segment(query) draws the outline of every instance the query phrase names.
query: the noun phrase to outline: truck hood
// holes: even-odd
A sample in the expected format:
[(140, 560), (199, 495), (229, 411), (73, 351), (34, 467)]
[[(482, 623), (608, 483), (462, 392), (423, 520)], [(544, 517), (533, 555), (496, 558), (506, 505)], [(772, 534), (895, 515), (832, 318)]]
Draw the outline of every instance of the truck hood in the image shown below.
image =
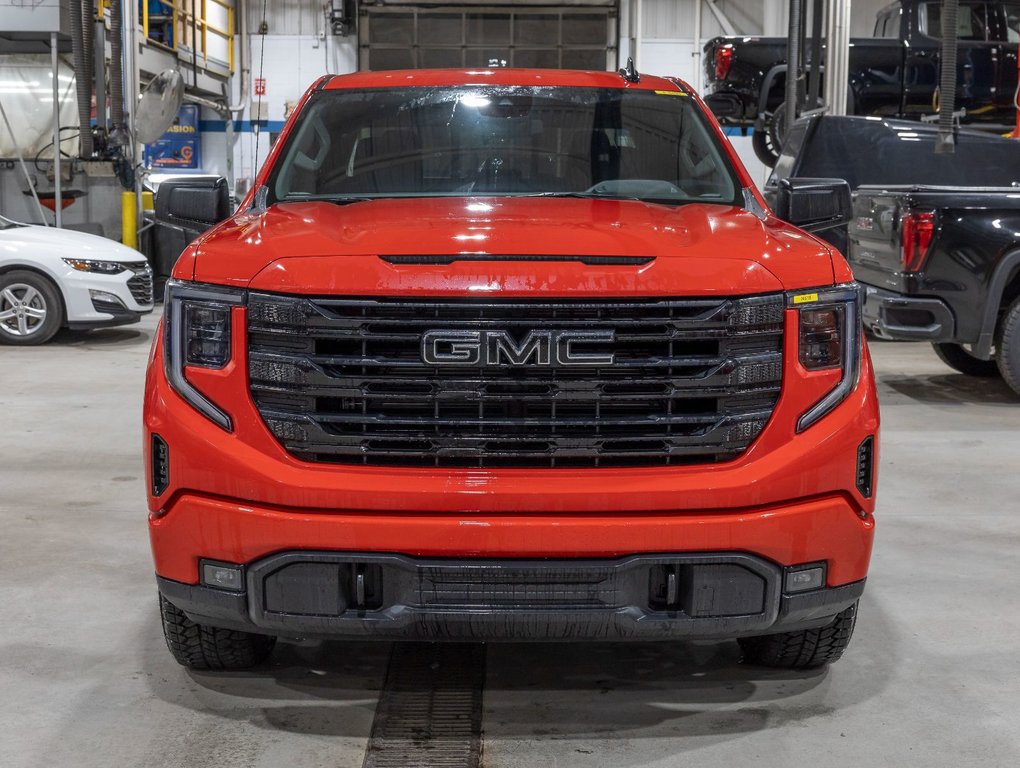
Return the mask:
[[(480, 291), (522, 296), (537, 293), (599, 296), (748, 294), (832, 284), (834, 267), (826, 244), (770, 216), (766, 221), (739, 207), (705, 204), (669, 206), (630, 201), (565, 198), (476, 198), (386, 199), (341, 205), (319, 202), (277, 204), (263, 213), (238, 215), (197, 241), (193, 259), (177, 265), (182, 272), (193, 264), (192, 280), (263, 290), (313, 294), (402, 295), (427, 294), (478, 295)], [(386, 256), (447, 256), (456, 254), (466, 257), (452, 262), (392, 263)], [(589, 256), (643, 258), (645, 263), (586, 263), (577, 258)], [(526, 260), (484, 259), (485, 255), (532, 257)]]

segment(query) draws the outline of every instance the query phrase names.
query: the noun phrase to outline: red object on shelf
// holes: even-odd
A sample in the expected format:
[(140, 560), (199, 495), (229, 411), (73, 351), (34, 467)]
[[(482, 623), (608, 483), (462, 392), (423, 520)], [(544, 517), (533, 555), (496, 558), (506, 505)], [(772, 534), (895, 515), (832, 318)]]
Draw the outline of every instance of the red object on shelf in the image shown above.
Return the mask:
[[(80, 197), (85, 196), (85, 192), (78, 189), (68, 189), (61, 192), (61, 211), (67, 208), (71, 205)], [(50, 210), (55, 212), (56, 208), (56, 196), (54, 191), (37, 192), (40, 204)], [(31, 190), (27, 190), (22, 193), (28, 196), (32, 194)]]
[[(48, 197), (40, 196), (40, 202), (42, 205), (50, 210), (55, 212), (56, 208), (56, 200), (54, 196)], [(72, 197), (66, 197), (62, 196), (61, 201), (61, 210), (65, 209), (75, 202), (76, 198)]]

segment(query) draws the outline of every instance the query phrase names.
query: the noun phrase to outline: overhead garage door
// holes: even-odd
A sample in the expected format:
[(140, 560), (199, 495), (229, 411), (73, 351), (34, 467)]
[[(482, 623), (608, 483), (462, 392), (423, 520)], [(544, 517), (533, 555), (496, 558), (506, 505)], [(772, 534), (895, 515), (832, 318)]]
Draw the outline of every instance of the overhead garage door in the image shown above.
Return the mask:
[(535, 5), (495, 0), (485, 4), (448, 2), (440, 8), (391, 1), (383, 5), (361, 5), (359, 23), (359, 65), (362, 70), (382, 70), (414, 68), (500, 66), (610, 70), (617, 68), (616, 1), (591, 0), (585, 4)]

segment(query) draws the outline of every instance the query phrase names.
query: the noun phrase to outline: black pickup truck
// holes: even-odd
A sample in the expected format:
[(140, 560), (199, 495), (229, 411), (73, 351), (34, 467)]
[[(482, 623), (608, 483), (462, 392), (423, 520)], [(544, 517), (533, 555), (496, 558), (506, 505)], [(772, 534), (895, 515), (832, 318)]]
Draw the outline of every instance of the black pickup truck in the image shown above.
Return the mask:
[[(872, 38), (852, 38), (849, 56), (848, 113), (914, 119), (936, 112), (936, 91), (939, 83), (941, 0), (898, 0), (879, 12)], [(756, 155), (770, 167), (774, 163), (781, 146), (787, 64), (787, 38), (731, 36), (714, 38), (704, 46), (705, 100), (723, 123), (754, 128), (752, 135)], [(961, 0), (958, 27), (958, 85), (955, 108), (967, 111), (962, 121), (1001, 131), (1012, 130), (1015, 120), (1014, 94), (1017, 84), (1017, 51), (1020, 40), (1020, 0), (996, 1)]]
[(783, 186), (796, 177), (801, 185), (811, 177), (843, 178), (852, 191), (853, 216), (846, 231), (830, 230), (823, 235), (847, 255), (856, 278), (865, 288), (864, 324), (878, 338), (931, 341), (940, 358), (956, 370), (975, 376), (1000, 375), (1020, 395), (1020, 141), (972, 130), (957, 130), (953, 154), (934, 154), (937, 127), (901, 120), (815, 115), (796, 122), (764, 192), (775, 208)]

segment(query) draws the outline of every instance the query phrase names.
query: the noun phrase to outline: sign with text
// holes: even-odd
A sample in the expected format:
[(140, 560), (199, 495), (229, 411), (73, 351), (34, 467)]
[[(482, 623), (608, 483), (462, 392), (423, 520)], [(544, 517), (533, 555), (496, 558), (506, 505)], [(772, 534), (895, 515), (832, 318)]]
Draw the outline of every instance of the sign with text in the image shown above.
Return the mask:
[(173, 124), (157, 141), (144, 147), (144, 161), (146, 166), (152, 168), (169, 168), (196, 169), (200, 167), (199, 107), (193, 104), (184, 104), (180, 108)]

